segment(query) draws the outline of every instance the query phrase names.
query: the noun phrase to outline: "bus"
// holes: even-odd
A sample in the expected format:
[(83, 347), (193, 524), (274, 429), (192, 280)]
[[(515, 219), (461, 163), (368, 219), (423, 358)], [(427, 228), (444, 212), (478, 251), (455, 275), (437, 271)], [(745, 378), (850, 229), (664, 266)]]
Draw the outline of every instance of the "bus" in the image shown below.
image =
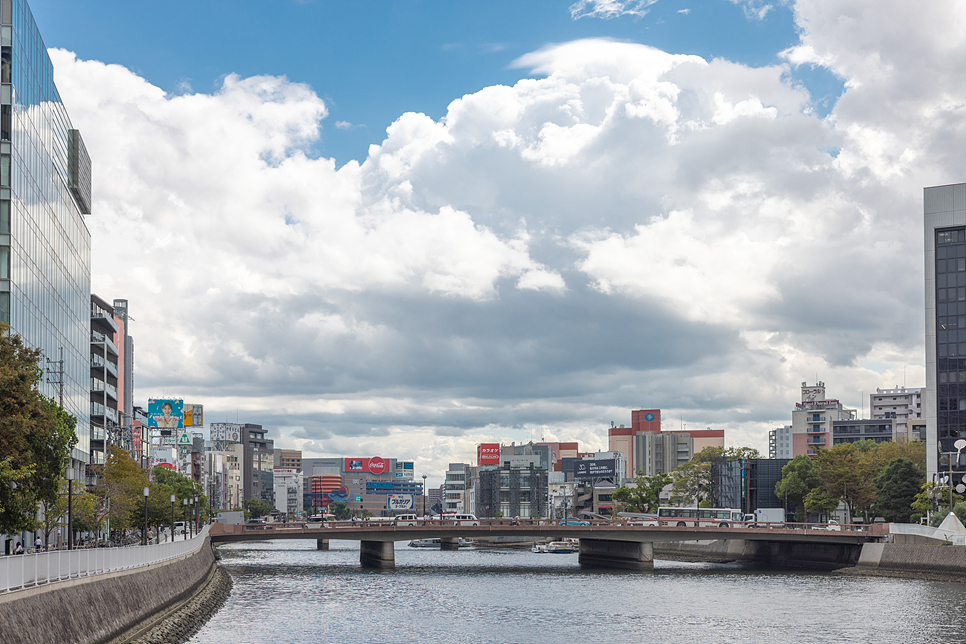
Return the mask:
[(719, 527), (739, 527), (743, 525), (743, 512), (739, 509), (709, 508), (679, 507), (658, 507), (658, 518), (660, 525), (666, 526)]

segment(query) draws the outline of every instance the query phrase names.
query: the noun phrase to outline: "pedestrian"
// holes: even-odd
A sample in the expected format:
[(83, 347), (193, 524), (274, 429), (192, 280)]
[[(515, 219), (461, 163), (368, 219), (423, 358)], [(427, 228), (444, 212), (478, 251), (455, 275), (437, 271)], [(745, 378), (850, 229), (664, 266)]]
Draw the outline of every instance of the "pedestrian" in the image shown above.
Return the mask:
[(43, 550), (43, 541), (39, 535), (38, 535), (35, 541), (35, 549), (38, 553), (39, 552)]
[(13, 554), (20, 555), (24, 553), (24, 549), (22, 543), (18, 541), (16, 545), (15, 549)]

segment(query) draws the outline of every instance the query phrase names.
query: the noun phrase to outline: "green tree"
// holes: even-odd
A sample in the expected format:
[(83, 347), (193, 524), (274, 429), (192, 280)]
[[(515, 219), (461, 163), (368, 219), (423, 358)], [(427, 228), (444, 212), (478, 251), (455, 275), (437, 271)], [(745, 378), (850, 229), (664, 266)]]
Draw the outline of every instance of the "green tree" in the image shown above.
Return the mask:
[[(167, 468), (158, 465), (152, 471), (152, 478), (155, 483), (168, 486), (171, 490), (165, 498), (170, 499), (170, 493), (176, 494), (176, 505), (183, 505), (182, 499), (190, 499), (198, 495), (202, 522), (206, 522), (210, 517), (210, 511), (207, 497), (202, 492), (202, 486), (191, 478)], [(176, 511), (180, 517), (181, 509), (176, 507)]]
[(260, 499), (249, 499), (244, 501), (243, 506), (251, 513), (249, 514), (254, 518), (270, 515), (274, 508), (270, 504)]
[(59, 481), (74, 444), (77, 440), (74, 430), (76, 421), (53, 401), (40, 394), (37, 387), (44, 377), (39, 365), (42, 355), (40, 351), (25, 346), (21, 338), (10, 331), (8, 326), (0, 323), (0, 463), (0, 480), (7, 484), (0, 485), (0, 533), (12, 533), (37, 528), (36, 514), (40, 503), (54, 504), (59, 490)]
[(912, 505), (922, 485), (925, 481), (925, 473), (909, 458), (900, 456), (892, 459), (873, 481), (877, 492), (875, 507), (876, 515), (884, 517), (888, 522), (909, 522), (912, 511)]
[(805, 498), (811, 491), (822, 487), (823, 483), (811, 458), (803, 454), (795, 457), (782, 468), (782, 478), (775, 486), (775, 493), (778, 498), (785, 500), (786, 507), (794, 512), (795, 521), (804, 521), (807, 510), (804, 503)]
[(126, 451), (117, 446), (110, 446), (105, 462), (101, 470), (102, 476), (95, 490), (100, 500), (100, 509), (97, 519), (98, 524), (104, 519), (110, 520), (112, 528), (123, 529), (137, 526), (136, 518), (143, 515), (138, 513), (143, 511), (143, 489), (148, 483), (147, 475)]
[(814, 460), (818, 474), (822, 480), (826, 493), (845, 502), (850, 516), (854, 516), (858, 512), (862, 513), (867, 521), (876, 497), (876, 492), (873, 482), (876, 473), (869, 467), (873, 460), (864, 456), (871, 452), (863, 452), (850, 443), (843, 443), (828, 449), (818, 449)]
[(826, 493), (820, 486), (809, 491), (803, 500), (804, 510), (810, 514), (818, 514), (822, 517), (826, 517), (833, 512), (838, 506), (840, 501), (838, 497), (832, 496)]
[(642, 471), (638, 471), (633, 487), (620, 487), (612, 493), (612, 500), (622, 505), (627, 511), (637, 513), (656, 513), (660, 502), (660, 493), (664, 487), (672, 482), (672, 477), (665, 473), (661, 473), (650, 477), (645, 476)]
[(334, 502), (329, 506), (329, 511), (335, 516), (336, 520), (342, 521), (347, 520), (353, 515), (346, 502)]

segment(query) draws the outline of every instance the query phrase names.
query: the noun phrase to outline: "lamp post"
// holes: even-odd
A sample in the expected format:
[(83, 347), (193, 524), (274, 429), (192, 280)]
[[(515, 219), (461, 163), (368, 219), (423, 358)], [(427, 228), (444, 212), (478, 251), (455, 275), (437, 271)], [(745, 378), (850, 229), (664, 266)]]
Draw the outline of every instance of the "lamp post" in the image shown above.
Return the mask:
[(189, 499), (190, 512), (187, 520), (189, 535), (192, 539), (194, 536), (194, 508), (195, 500), (193, 495)]
[(150, 487), (143, 487), (144, 503), (144, 531), (142, 537), (142, 545), (147, 545), (148, 519), (148, 509), (147, 505), (150, 492)]
[(175, 538), (175, 509), (176, 495), (171, 493), (170, 498), (172, 508), (171, 523), (171, 541), (173, 542)]
[(188, 525), (186, 517), (187, 515), (187, 511), (188, 499), (184, 497), (183, 502), (183, 510), (182, 517), (184, 525), (183, 532), (183, 540), (186, 540), (188, 537)]
[(68, 523), (67, 527), (68, 531), (67, 546), (68, 550), (72, 550), (73, 544), (72, 519), (72, 490), (73, 482), (77, 477), (77, 473), (74, 467), (68, 467), (66, 470), (66, 477), (68, 484)]
[(201, 514), (200, 499), (200, 495), (194, 495), (195, 507), (196, 515), (195, 534), (197, 535), (200, 531), (200, 522)]
[[(952, 465), (953, 462), (950, 454), (949, 465), (949, 513), (952, 513), (953, 509), (953, 490)], [(957, 466), (959, 465), (960, 455), (963, 449), (966, 448), (966, 439), (958, 439), (953, 445), (956, 449), (957, 458), (956, 459)]]
[(426, 517), (426, 503), (427, 489), (426, 487), (427, 475), (422, 475), (424, 485), (423, 486), (423, 516)]

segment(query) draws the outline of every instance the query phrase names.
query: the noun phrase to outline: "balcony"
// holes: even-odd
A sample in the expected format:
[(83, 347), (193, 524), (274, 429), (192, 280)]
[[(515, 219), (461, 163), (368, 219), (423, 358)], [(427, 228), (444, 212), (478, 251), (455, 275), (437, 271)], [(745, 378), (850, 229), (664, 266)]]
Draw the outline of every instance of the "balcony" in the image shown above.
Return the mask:
[(118, 410), (107, 407), (100, 403), (90, 402), (90, 408), (91, 420), (99, 423), (103, 423), (105, 418), (117, 424), (118, 420)]
[(104, 334), (95, 331), (91, 331), (91, 344), (105, 345), (112, 353), (116, 357), (119, 353), (118, 349), (111, 338)]
[(813, 445), (825, 445), (827, 441), (823, 435), (822, 437), (810, 437), (806, 439), (806, 444)]
[(118, 375), (117, 366), (104, 358), (96, 354), (91, 354), (91, 370), (95, 372), (97, 376), (103, 378), (105, 369), (107, 373), (117, 379)]

